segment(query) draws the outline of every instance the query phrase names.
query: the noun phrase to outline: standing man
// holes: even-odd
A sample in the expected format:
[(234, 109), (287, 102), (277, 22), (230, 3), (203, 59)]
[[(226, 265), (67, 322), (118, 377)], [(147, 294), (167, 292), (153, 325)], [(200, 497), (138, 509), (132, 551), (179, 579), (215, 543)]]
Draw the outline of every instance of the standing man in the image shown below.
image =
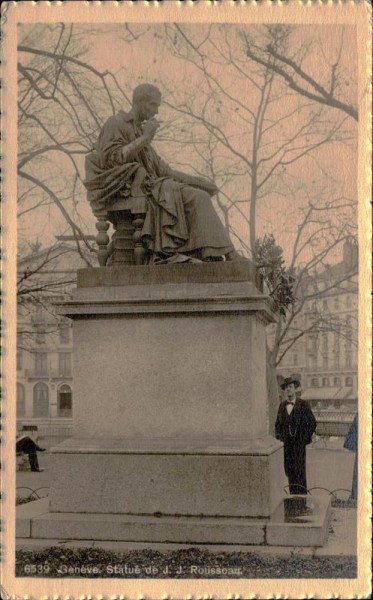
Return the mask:
[(308, 403), (300, 398), (301, 387), (299, 380), (289, 377), (284, 379), (281, 387), (284, 392), (284, 398), (279, 407), (275, 427), (275, 436), (284, 443), (284, 467), (285, 473), (288, 479), (290, 494), (307, 494), (306, 465), (306, 446), (311, 442), (313, 434), (316, 428), (316, 420)]
[(353, 470), (352, 487), (350, 499), (357, 501), (358, 487), (358, 414), (356, 413), (344, 443), (344, 448), (349, 450), (355, 452), (355, 457)]

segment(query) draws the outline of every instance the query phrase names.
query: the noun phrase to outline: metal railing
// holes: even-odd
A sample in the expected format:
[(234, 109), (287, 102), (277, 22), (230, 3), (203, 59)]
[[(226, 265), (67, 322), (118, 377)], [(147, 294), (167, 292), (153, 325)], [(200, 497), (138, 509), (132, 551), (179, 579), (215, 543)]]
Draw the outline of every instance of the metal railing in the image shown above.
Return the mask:
[(352, 422), (337, 422), (321, 421), (317, 421), (316, 435), (323, 437), (346, 437), (349, 431)]
[(39, 444), (48, 449), (52, 447), (57, 445), (66, 439), (72, 437), (73, 433), (73, 428), (72, 424), (66, 425), (57, 425), (57, 426), (46, 424), (44, 425), (38, 425), (38, 431), (37, 436)]
[(314, 409), (313, 411), (317, 422), (316, 435), (323, 437), (346, 437), (348, 433), (355, 415), (357, 411), (325, 411), (321, 410), (319, 411)]

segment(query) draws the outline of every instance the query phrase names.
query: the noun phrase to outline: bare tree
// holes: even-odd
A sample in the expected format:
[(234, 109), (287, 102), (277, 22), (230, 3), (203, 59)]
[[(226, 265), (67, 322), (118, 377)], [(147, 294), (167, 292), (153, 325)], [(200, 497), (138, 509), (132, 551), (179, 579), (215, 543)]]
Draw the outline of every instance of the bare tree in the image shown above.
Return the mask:
[[(309, 100), (302, 100), (298, 94), (291, 92), (268, 66), (248, 63), (245, 48), (249, 33), (224, 25), (210, 25), (196, 32), (191, 26), (176, 24), (168, 25), (164, 26), (166, 39), (174, 56), (195, 68), (197, 89), (187, 90), (183, 97), (173, 89), (172, 83), (168, 86), (166, 103), (177, 114), (196, 132), (205, 130), (215, 141), (222, 161), (234, 160), (242, 172), (241, 181), (236, 180), (236, 198), (240, 201), (243, 195), (248, 201), (247, 217), (250, 233), (249, 245), (253, 251), (257, 234), (257, 216), (263, 201), (280, 193), (294, 193), (290, 188), (290, 176), (298, 166), (314, 160), (317, 152), (325, 145), (331, 143), (347, 143), (354, 137), (347, 127), (348, 116), (334, 119), (325, 115), (323, 107), (316, 108)], [(260, 39), (269, 41), (274, 48), (286, 50), (290, 32), (282, 26), (272, 26), (260, 30), (257, 35)]]
[[(77, 255), (76, 249), (60, 242), (43, 250), (40, 241), (22, 243), (21, 253), (18, 258), (17, 289), (17, 306), (18, 314), (17, 337), (17, 350), (33, 351), (38, 348), (45, 335), (52, 336), (58, 333), (61, 319), (57, 316), (53, 302), (69, 298), (72, 286), (76, 283), (76, 276), (72, 269), (60, 268), (60, 263), (69, 255), (73, 254)], [(44, 319), (36, 319), (35, 316), (39, 311), (43, 311)]]
[(342, 78), (346, 79), (341, 66), (341, 56), (344, 49), (344, 36), (342, 30), (340, 38), (339, 50), (334, 62), (330, 65), (328, 81), (324, 83), (315, 79), (303, 68), (302, 63), (305, 57), (304, 51), (298, 51), (291, 57), (284, 49), (280, 50), (274, 44), (270, 43), (259, 45), (251, 42), (249, 36), (245, 36), (247, 56), (256, 63), (271, 71), (285, 81), (289, 88), (304, 97), (316, 103), (340, 110), (358, 122), (358, 111), (355, 105), (340, 99)]
[[(294, 304), (289, 304), (287, 316), (280, 315), (269, 363), (274, 369), (299, 338), (308, 332), (294, 331), (294, 320), (303, 313), (311, 295), (309, 288), (315, 269), (326, 268), (329, 257), (332, 261), (336, 250), (353, 234), (355, 200), (336, 196), (333, 186), (323, 190), (320, 180), (335, 179), (328, 166), (320, 163), (319, 152), (326, 144), (349, 144), (355, 140), (355, 131), (349, 126), (349, 116), (338, 111), (333, 115), (327, 102), (315, 106), (314, 101), (288, 86), (272, 67), (277, 60), (272, 53), (285, 54), (290, 51), (293, 28), (278, 25), (255, 29), (238, 29), (223, 25), (211, 25), (198, 29), (186, 25), (166, 24), (165, 35), (172, 54), (195, 69), (195, 89), (188, 88), (183, 96), (173, 87), (172, 82), (163, 83), (167, 90), (167, 104), (182, 121), (182, 125), (174, 134), (183, 146), (194, 147), (206, 174), (215, 175), (219, 183), (223, 180), (224, 167), (231, 172), (230, 162), (235, 164), (235, 176), (230, 190), (225, 181), (223, 198), (218, 198), (218, 204), (240, 208), (242, 221), (249, 223), (250, 236), (245, 245), (260, 268), (259, 258), (256, 254), (259, 209), (265, 200), (275, 202), (277, 197), (291, 198), (302, 207), (303, 214), (294, 217), (295, 240), (287, 272), (294, 273)], [(267, 64), (247, 60), (247, 47), (271, 47), (272, 54)], [(313, 320), (311, 330), (318, 331), (339, 326), (323, 313)], [(312, 182), (300, 181), (299, 172), (311, 163), (315, 168), (315, 178)], [(211, 168), (211, 143), (214, 147), (214, 169)], [(349, 282), (354, 275), (355, 271), (343, 276)], [(333, 286), (342, 285), (345, 279), (333, 281)], [(337, 78), (339, 59), (333, 74)], [(303, 54), (309, 50), (304, 43)], [(335, 79), (333, 93), (338, 87)], [(309, 256), (305, 260), (306, 249)]]
[[(334, 313), (324, 309), (322, 299), (338, 291), (347, 291), (357, 293), (356, 279), (358, 272), (357, 259), (335, 274), (329, 262), (345, 243), (357, 244), (356, 227), (354, 223), (354, 213), (356, 209), (356, 203), (353, 199), (339, 197), (332, 200), (321, 201), (314, 199), (309, 200), (300, 223), (292, 250), (292, 255), (289, 268), (294, 274), (294, 283), (293, 288), (294, 302), (289, 305), (287, 314), (279, 314), (271, 352), (271, 363), (274, 368), (280, 364), (288, 351), (303, 337), (311, 333), (334, 332), (341, 336), (350, 335), (345, 326)], [(301, 327), (296, 325), (297, 319), (303, 316), (311, 303), (312, 307), (306, 323), (303, 317)], [(323, 289), (319, 288), (320, 275), (324, 276), (325, 282)]]
[(61, 227), (69, 227), (83, 259), (86, 255), (81, 250), (82, 245), (91, 250), (95, 249), (87, 238), (87, 213), (80, 203), (80, 197), (84, 194), (83, 182), (83, 156), (92, 149), (103, 122), (121, 106), (123, 102), (128, 103), (128, 98), (113, 73), (99, 71), (82, 58), (86, 52), (84, 44), (89, 34), (74, 30), (74, 26), (63, 24), (22, 26), (18, 49), (18, 84), (19, 88), (18, 101), (19, 147), (18, 161), (19, 187), (19, 219), (36, 211), (55, 208), (59, 211)]
[[(293, 244), (289, 266), (285, 270), (285, 286), (279, 277), (274, 277), (272, 288), (276, 290), (276, 283), (285, 290), (283, 309), (278, 311), (277, 322), (268, 330), (267, 347), (267, 379), (269, 406), (269, 429), (273, 432), (278, 404), (278, 384), (276, 378), (276, 369), (283, 364), (287, 354), (294, 350), (298, 352), (300, 343), (308, 345), (311, 340), (314, 345), (314, 356), (322, 356), (325, 363), (328, 358), (327, 340), (331, 338), (350, 347), (356, 343), (357, 324), (344, 319), (330, 307), (330, 297), (337, 297), (339, 292), (357, 294), (357, 253), (350, 264), (335, 264), (335, 254), (339, 253), (345, 244), (356, 244), (357, 239), (354, 218), (356, 203), (351, 199), (343, 197), (321, 201), (322, 194), (319, 189), (319, 197), (310, 199), (298, 226), (297, 235)], [(277, 248), (281, 252), (275, 252), (272, 260), (269, 252), (269, 260), (264, 261), (264, 270), (259, 263), (260, 271), (274, 272), (282, 256), (282, 250)], [(269, 240), (257, 240), (257, 260), (261, 260)], [(272, 246), (277, 247), (273, 239)], [(292, 283), (290, 288), (289, 281), (290, 276)]]

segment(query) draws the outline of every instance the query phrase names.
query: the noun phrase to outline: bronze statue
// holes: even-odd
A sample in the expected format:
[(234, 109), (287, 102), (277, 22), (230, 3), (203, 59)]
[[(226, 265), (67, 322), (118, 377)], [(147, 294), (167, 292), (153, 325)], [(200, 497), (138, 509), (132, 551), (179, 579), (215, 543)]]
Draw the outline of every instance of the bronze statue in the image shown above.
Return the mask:
[(241, 260), (240, 256), (236, 253), (229, 237), (213, 207), (211, 197), (219, 191), (215, 184), (207, 179), (190, 175), (174, 170), (160, 158), (151, 144), (160, 125), (156, 118), (161, 101), (161, 94), (158, 88), (149, 84), (141, 84), (134, 90), (132, 110), (128, 113), (121, 111), (109, 118), (102, 128), (95, 151), (86, 157), (86, 187), (88, 191), (88, 198), (94, 213), (98, 216), (106, 213), (119, 199), (126, 201), (121, 203), (134, 215), (143, 214), (138, 238), (147, 251), (148, 261), (178, 261), (178, 257), (203, 261), (220, 260)]

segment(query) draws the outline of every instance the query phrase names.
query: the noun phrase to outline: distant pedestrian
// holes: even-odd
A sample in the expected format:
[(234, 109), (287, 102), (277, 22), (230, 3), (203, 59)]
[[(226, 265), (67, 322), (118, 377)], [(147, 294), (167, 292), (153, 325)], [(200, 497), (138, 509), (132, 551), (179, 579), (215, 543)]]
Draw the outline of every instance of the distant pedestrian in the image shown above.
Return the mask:
[(43, 452), (46, 450), (40, 447), (31, 437), (24, 435), (20, 435), (16, 441), (16, 452), (28, 454), (29, 464), (30, 462), (31, 471), (38, 472), (44, 471), (41, 468), (40, 470), (38, 461), (37, 452)]
[(355, 452), (355, 458), (353, 470), (352, 489), (350, 498), (357, 501), (358, 495), (358, 414), (356, 413), (344, 443), (344, 448), (349, 450)]
[(308, 403), (300, 398), (301, 390), (300, 381), (292, 377), (288, 377), (281, 383), (281, 387), (284, 392), (284, 398), (279, 407), (275, 427), (275, 436), (284, 443), (284, 468), (289, 484), (289, 488), (290, 494), (307, 494), (306, 463), (306, 447), (312, 440), (312, 436), (316, 428), (316, 420)]

